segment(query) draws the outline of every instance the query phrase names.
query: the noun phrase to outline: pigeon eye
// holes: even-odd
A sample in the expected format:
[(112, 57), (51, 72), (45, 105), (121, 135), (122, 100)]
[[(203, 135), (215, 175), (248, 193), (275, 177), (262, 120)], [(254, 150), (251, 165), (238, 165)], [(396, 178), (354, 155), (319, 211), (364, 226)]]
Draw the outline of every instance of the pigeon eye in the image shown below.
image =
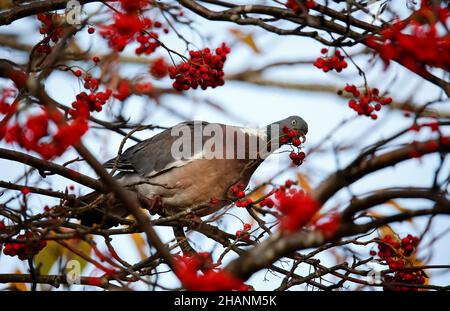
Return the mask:
[(292, 120), (291, 123), (291, 125), (296, 125), (296, 120)]

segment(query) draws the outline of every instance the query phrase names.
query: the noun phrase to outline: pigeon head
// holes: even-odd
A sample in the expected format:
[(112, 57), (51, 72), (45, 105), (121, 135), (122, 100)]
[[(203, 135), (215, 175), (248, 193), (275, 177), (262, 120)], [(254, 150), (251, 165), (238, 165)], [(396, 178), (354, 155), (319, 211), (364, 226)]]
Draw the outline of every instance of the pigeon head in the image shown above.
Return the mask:
[(296, 130), (300, 132), (305, 136), (308, 132), (308, 125), (304, 119), (298, 116), (291, 116), (287, 118), (282, 120), (275, 122), (279, 124), (281, 132), (283, 129), (283, 127), (287, 127), (290, 129)]
[[(304, 119), (298, 116), (291, 116), (287, 118), (273, 123), (272, 125), (277, 125), (279, 130), (278, 137), (282, 137), (286, 134), (282, 130), (287, 127), (288, 129), (296, 131), (303, 139), (303, 143), (306, 139), (306, 135), (308, 132), (308, 125)], [(276, 135), (270, 135), (273, 137)]]

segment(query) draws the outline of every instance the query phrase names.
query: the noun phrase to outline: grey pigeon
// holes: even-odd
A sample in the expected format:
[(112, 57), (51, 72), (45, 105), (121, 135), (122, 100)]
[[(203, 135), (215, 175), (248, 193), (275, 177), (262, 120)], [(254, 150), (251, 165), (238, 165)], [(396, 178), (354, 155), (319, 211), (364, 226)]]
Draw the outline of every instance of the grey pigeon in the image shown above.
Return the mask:
[[(199, 121), (183, 122), (129, 148), (118, 157), (104, 163), (105, 168), (114, 169), (118, 172), (115, 177), (132, 195), (137, 197), (143, 208), (147, 209), (153, 214), (172, 215), (190, 208), (200, 217), (208, 215), (229, 204), (236, 199), (229, 190), (238, 183), (246, 188), (253, 173), (269, 154), (279, 148), (279, 138), (286, 135), (283, 131), (284, 127), (294, 130), (304, 138), (308, 131), (308, 124), (300, 116), (291, 116), (260, 129), (256, 129)], [(94, 192), (80, 198), (81, 202), (90, 203), (93, 207), (81, 215), (81, 224), (91, 226), (96, 223), (101, 227), (108, 228), (117, 224), (118, 217), (126, 217), (129, 213), (111, 194), (104, 195)]]

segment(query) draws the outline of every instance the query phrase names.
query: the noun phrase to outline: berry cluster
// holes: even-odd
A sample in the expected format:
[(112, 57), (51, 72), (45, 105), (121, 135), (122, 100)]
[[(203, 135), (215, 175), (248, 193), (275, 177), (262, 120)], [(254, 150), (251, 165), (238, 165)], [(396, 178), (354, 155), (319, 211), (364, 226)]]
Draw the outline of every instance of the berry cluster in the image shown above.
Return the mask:
[[(408, 258), (414, 253), (419, 243), (419, 239), (411, 235), (408, 235), (404, 238), (400, 240), (399, 238), (389, 235), (385, 235), (378, 244), (378, 255), (389, 267), (389, 269), (393, 271), (393, 274), (385, 276), (385, 282), (386, 284), (385, 289), (403, 290), (414, 290), (414, 287), (396, 286), (389, 286), (389, 283), (401, 283), (413, 285), (416, 284), (420, 285), (425, 283), (426, 274), (421, 269), (413, 269), (411, 262)], [(373, 256), (377, 253), (371, 250), (371, 255)]]
[(84, 88), (88, 90), (93, 91), (97, 90), (99, 85), (99, 80), (95, 78), (93, 78), (89, 75), (86, 75), (83, 79), (84, 81), (84, 85), (83, 83)]
[(302, 8), (300, 4), (297, 2), (302, 2), (303, 8), (306, 12), (310, 9), (314, 8), (315, 4), (316, 3), (312, 0), (299, 0), (301, 1), (293, 0), (289, 0), (285, 3), (285, 7), (292, 10), (297, 14), (299, 14), (302, 12)]
[(5, 243), (3, 253), (12, 257), (17, 256), (21, 260), (25, 260), (31, 258), (46, 246), (46, 240), (33, 240), (37, 237), (31, 232), (29, 231), (24, 234), (18, 235), (17, 240), (24, 243)]
[(267, 206), (265, 207), (271, 208), (273, 207), (275, 203), (274, 202), (271, 198), (265, 197), (267, 198), (265, 198), (259, 202), (259, 205), (262, 207)]
[[(249, 286), (245, 285), (242, 281), (233, 276), (226, 271), (214, 267), (210, 254), (202, 252), (191, 256), (186, 256), (180, 257), (176, 260), (175, 269), (176, 274), (185, 289), (189, 290), (206, 291), (221, 291), (238, 290), (245, 291), (249, 290)], [(199, 273), (200, 269), (203, 273)]]
[(153, 77), (157, 79), (161, 79), (167, 76), (169, 67), (167, 63), (165, 61), (163, 57), (159, 57), (150, 64), (150, 68), (149, 69), (150, 73)]
[(140, 46), (136, 48), (135, 53), (139, 55), (144, 54), (148, 55), (152, 53), (161, 45), (158, 39), (158, 34), (154, 32), (146, 32), (138, 35), (136, 39), (137, 42), (140, 43)]
[(306, 154), (302, 151), (298, 152), (292, 151), (289, 155), (290, 158), (294, 164), (294, 165), (299, 166), (302, 164), (306, 156)]
[(43, 13), (36, 16), (41, 23), (40, 32), (44, 37), (39, 43), (36, 48), (37, 52), (49, 54), (51, 51), (50, 43), (51, 41), (55, 43), (60, 39), (63, 33), (63, 29), (61, 25), (58, 25), (58, 15), (55, 13)]
[(235, 203), (236, 206), (239, 207), (246, 207), (252, 204), (253, 203), (251, 199), (249, 198), (245, 199), (246, 194), (245, 193), (245, 187), (242, 183), (238, 183), (238, 184), (234, 186), (230, 189), (232, 196), (236, 197), (238, 199)]
[(366, 38), (366, 44), (370, 47), (377, 51), (387, 67), (391, 60), (397, 61), (409, 69), (419, 74), (428, 74), (427, 67), (432, 67), (450, 70), (450, 38), (447, 27), (450, 14), (447, 5), (437, 4), (431, 1), (422, 0), (421, 8), (413, 14), (411, 18), (406, 21), (398, 21), (386, 27), (381, 31), (379, 36), (370, 36)]
[(154, 32), (147, 31), (156, 25), (161, 25), (160, 23), (154, 22), (148, 18), (142, 18), (136, 13), (118, 13), (114, 15), (114, 23), (102, 27), (100, 31), (101, 36), (108, 40), (108, 43), (111, 48), (119, 52), (124, 50), (125, 47), (135, 38), (140, 45), (136, 50), (136, 54), (149, 54), (155, 51), (156, 48), (160, 46), (158, 39), (158, 35)]
[(237, 230), (235, 234), (238, 238), (249, 239), (250, 236), (248, 231), (251, 230), (251, 225), (247, 223), (245, 223), (243, 229), (244, 230)]
[[(49, 159), (62, 154), (69, 147), (79, 142), (80, 138), (88, 129), (88, 125), (86, 119), (82, 117), (78, 117), (74, 119), (66, 124), (61, 124), (59, 118), (45, 109), (43, 112), (37, 115), (31, 116), (26, 120), (25, 124), (15, 124), (9, 127), (5, 131), (5, 138), (6, 142), (11, 143), (15, 142), (27, 150), (38, 152), (44, 159)], [(56, 131), (53, 135), (49, 131), (49, 120), (51, 120), (58, 126)]]
[(292, 151), (289, 156), (293, 163), (297, 166), (301, 165), (305, 159), (306, 155), (303, 151), (299, 151), (301, 150), (302, 139), (301, 141), (300, 137), (305, 137), (301, 135), (303, 134), (296, 131), (297, 130), (290, 129), (286, 126), (285, 125), (282, 129), (283, 134), (284, 134), (280, 139), (280, 143), (283, 144), (289, 144), (289, 142), (293, 146), (297, 148), (297, 151)]
[[(103, 92), (97, 92), (100, 83), (98, 79), (92, 77), (87, 73), (83, 79), (83, 85), (85, 89), (89, 90), (89, 94), (86, 92), (82, 92), (77, 95), (75, 100), (72, 104), (72, 108), (68, 112), (72, 117), (77, 118), (81, 118), (85, 119), (89, 118), (91, 112), (95, 111), (100, 112), (102, 109), (102, 107), (111, 96), (112, 92), (109, 88)], [(74, 71), (75, 76), (80, 77), (83, 75), (81, 70)], [(98, 63), (100, 60), (96, 55), (93, 59), (94, 63)]]
[(283, 134), (280, 138), (280, 144), (287, 144), (291, 143), (294, 146), (298, 147), (300, 146), (302, 142), (299, 137), (301, 137), (301, 133), (300, 133), (295, 130), (288, 128), (290, 127), (284, 126), (282, 129)]
[(131, 85), (131, 81), (126, 79), (123, 79), (119, 81), (116, 91), (113, 95), (116, 98), (121, 101), (123, 101), (127, 99), (132, 93)]
[(378, 117), (376, 112), (381, 110), (381, 106), (390, 104), (392, 101), (392, 97), (386, 97), (380, 96), (378, 88), (368, 89), (363, 93), (360, 92), (355, 85), (349, 85), (347, 84), (344, 89), (344, 91), (352, 94), (353, 98), (349, 100), (348, 105), (360, 115), (364, 115), (370, 117), (375, 121)]
[(288, 190), (284, 187), (279, 187), (275, 193), (275, 198), (277, 201), (276, 207), (282, 214), (280, 226), (280, 230), (283, 232), (294, 232), (307, 224), (313, 217), (319, 208), (319, 204), (311, 197), (301, 190), (298, 190), (293, 188)]
[(233, 186), (232, 186), (230, 190), (233, 196), (238, 198), (239, 199), (245, 197), (245, 187), (243, 183), (239, 183)]
[(110, 97), (112, 92), (109, 88), (104, 92), (93, 92), (90, 94), (83, 92), (79, 93), (76, 97), (76, 101), (72, 102), (72, 109), (69, 110), (69, 114), (76, 118), (79, 117), (88, 118), (91, 112), (95, 111), (100, 112), (102, 109), (102, 107)]
[(169, 77), (176, 80), (172, 83), (174, 88), (179, 91), (192, 89), (196, 89), (200, 86), (204, 90), (209, 87), (215, 88), (216, 87), (225, 84), (223, 67), (230, 49), (224, 42), (222, 45), (215, 50), (215, 55), (207, 48), (197, 51), (189, 51), (190, 59), (186, 62), (181, 63), (175, 67), (176, 66), (169, 66)]
[(335, 212), (331, 212), (322, 216), (314, 222), (314, 227), (316, 230), (321, 232), (325, 238), (329, 238), (333, 237), (338, 230), (341, 223), (341, 218), (339, 214)]
[(249, 198), (245, 199), (247, 200), (240, 200), (236, 201), (235, 205), (238, 207), (246, 207), (252, 204), (254, 202)]
[(125, 79), (123, 79), (119, 81), (117, 88), (113, 95), (114, 98), (116, 98), (121, 101), (124, 101), (130, 97), (133, 93), (138, 94), (147, 94), (153, 90), (153, 84), (144, 81), (140, 82), (136, 81), (133, 85), (133, 82), (129, 80)]
[[(334, 55), (335, 56), (327, 57), (318, 57), (314, 63), (312, 64), (316, 67), (323, 70), (325, 73), (331, 70), (335, 70), (336, 72), (340, 72), (344, 69), (347, 68), (347, 63), (344, 59), (339, 50), (335, 50)], [(324, 48), (321, 51), (322, 54), (326, 54), (328, 53), (328, 49)]]

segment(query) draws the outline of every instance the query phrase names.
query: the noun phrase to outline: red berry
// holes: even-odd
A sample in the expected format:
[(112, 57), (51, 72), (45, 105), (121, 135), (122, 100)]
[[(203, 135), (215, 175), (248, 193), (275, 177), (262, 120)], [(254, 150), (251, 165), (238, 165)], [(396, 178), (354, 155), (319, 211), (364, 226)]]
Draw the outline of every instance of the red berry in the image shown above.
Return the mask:
[(88, 31), (89, 34), (91, 34), (95, 33), (95, 29), (93, 27), (89, 27), (87, 31)]
[(296, 137), (292, 139), (292, 145), (297, 146), (297, 147), (301, 145), (301, 142), (299, 138)]
[(267, 206), (268, 208), (272, 208), (274, 206), (274, 202), (273, 200), (269, 198), (267, 198), (263, 199), (260, 203), (260, 206)]

